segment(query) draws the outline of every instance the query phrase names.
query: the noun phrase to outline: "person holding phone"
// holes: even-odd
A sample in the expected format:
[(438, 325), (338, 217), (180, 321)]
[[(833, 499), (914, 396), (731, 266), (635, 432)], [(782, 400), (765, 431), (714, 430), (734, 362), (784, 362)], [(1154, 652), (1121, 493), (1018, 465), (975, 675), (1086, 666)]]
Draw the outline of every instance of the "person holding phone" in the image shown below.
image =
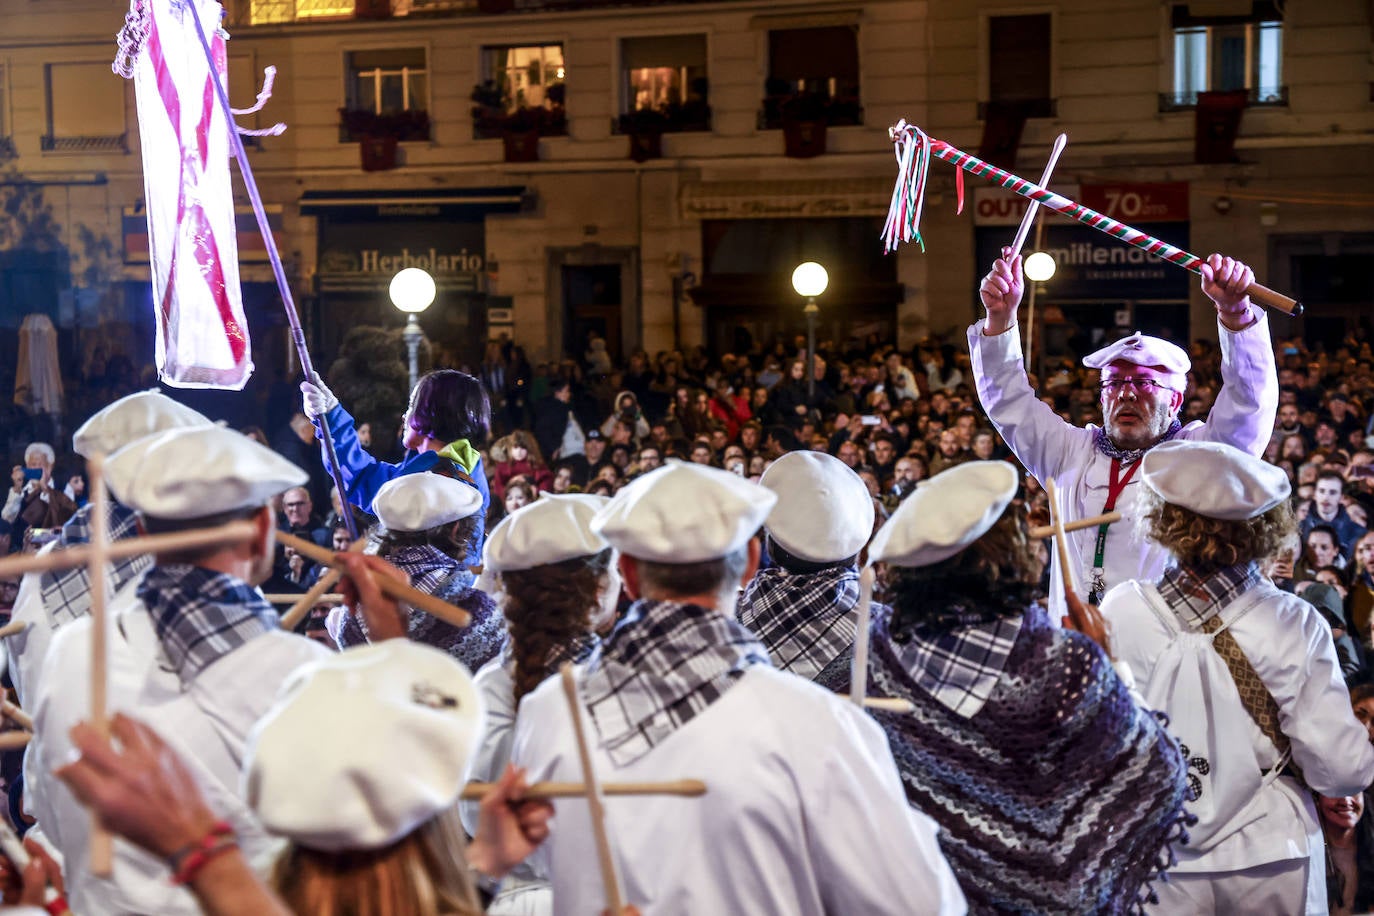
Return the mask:
[(25, 531), (30, 528), (59, 528), (77, 511), (77, 505), (61, 491), (52, 486), (51, 475), (56, 456), (51, 444), (35, 442), (26, 446), (23, 466), (15, 466), (12, 472), (12, 484), (0, 517), (12, 526), (11, 551), (18, 551), (23, 545)]

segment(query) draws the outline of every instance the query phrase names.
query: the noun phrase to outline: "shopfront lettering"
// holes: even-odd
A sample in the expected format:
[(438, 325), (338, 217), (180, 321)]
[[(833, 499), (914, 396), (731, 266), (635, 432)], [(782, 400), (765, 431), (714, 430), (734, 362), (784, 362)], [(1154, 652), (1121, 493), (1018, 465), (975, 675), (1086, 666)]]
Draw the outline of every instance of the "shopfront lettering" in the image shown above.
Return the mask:
[(479, 273), (483, 270), (484, 260), (481, 254), (469, 252), (465, 247), (457, 252), (439, 253), (434, 247), (425, 252), (413, 253), (407, 248), (402, 248), (399, 253), (385, 253), (379, 249), (362, 249), (359, 253), (360, 273), (371, 273), (392, 274), (406, 268), (416, 267), (437, 275), (466, 274)]

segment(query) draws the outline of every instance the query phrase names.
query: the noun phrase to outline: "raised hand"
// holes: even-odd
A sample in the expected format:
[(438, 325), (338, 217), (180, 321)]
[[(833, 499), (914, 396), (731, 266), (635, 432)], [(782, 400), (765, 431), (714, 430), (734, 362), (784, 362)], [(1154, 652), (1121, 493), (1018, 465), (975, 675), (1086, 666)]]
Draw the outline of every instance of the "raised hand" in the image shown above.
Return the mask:
[(984, 277), (979, 289), (980, 298), (987, 312), (984, 330), (986, 334), (993, 335), (1003, 332), (1015, 324), (1017, 310), (1024, 291), (1024, 280), (1022, 272), (1022, 260), (1020, 255), (1012, 255), (1010, 248), (1003, 247), (1003, 257), (995, 261), (992, 270)]

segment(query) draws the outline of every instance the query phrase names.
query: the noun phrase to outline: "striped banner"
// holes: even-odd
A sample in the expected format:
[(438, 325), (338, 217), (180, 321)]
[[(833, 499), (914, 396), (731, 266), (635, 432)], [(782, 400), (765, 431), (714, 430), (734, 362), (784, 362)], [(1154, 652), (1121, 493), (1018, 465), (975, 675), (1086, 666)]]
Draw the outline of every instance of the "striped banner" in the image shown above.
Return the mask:
[(240, 295), (235, 219), (229, 165), (229, 124), (217, 102), (213, 80), (226, 80), (225, 36), (217, 27), (212, 35), (213, 69), (200, 44), (190, 17), (180, 10), (182, 3), (194, 3), (203, 22), (218, 24), (224, 9), (214, 0), (146, 0), (150, 28), (134, 73), (143, 162), (149, 252), (157, 329), (156, 358), (161, 380), (172, 386), (241, 389), (252, 374), (250, 343)]

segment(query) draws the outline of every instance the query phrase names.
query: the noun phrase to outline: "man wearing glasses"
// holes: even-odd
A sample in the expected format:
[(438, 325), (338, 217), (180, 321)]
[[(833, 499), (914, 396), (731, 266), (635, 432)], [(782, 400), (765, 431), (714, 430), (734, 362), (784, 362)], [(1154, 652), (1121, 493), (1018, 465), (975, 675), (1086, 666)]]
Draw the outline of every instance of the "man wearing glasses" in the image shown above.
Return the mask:
[[(1169, 341), (1136, 333), (1085, 357), (1083, 365), (1101, 370), (1100, 402), (1103, 426), (1073, 427), (1038, 399), (1027, 378), (1015, 316), (1023, 291), (1022, 260), (1005, 249), (979, 287), (987, 318), (969, 328), (968, 337), (977, 390), (985, 411), (1017, 458), (1041, 482), (1053, 480), (1061, 495), (1061, 510), (1066, 521), (1120, 511), (1122, 520), (1069, 533), (1068, 552), (1082, 599), (1095, 605), (1112, 585), (1134, 578), (1155, 581), (1164, 572), (1168, 551), (1146, 540), (1136, 524), (1137, 466), (1146, 449), (1174, 438), (1223, 442), (1259, 457), (1271, 434), (1278, 401), (1277, 375), (1266, 315), (1245, 295), (1254, 275), (1247, 265), (1215, 253), (1201, 266), (1203, 292), (1213, 301), (1218, 315), (1223, 385), (1206, 420), (1181, 423), (1179, 415), (1191, 365), (1186, 351)], [(1051, 613), (1065, 614), (1063, 574), (1055, 555), (1049, 595)]]

